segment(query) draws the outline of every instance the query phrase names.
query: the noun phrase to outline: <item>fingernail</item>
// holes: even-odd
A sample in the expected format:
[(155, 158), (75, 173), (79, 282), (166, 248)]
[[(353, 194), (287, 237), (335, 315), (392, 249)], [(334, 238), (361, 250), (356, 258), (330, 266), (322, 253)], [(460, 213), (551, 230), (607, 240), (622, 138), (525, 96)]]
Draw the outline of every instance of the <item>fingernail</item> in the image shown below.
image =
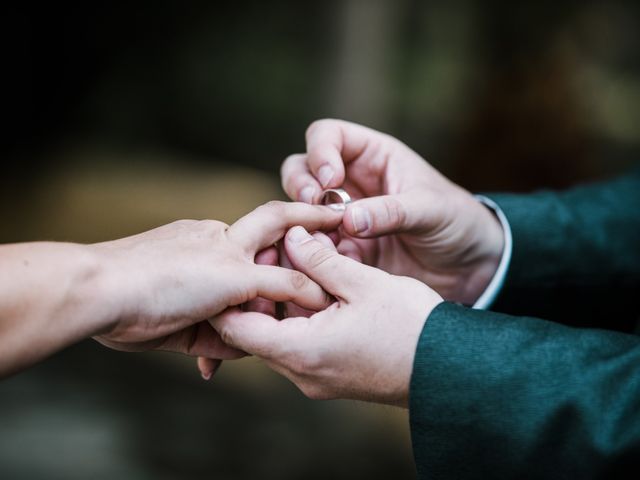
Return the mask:
[(209, 371), (210, 372), (201, 372), (201, 375), (204, 380), (207, 381), (211, 379), (213, 372)]
[(356, 233), (361, 233), (367, 230), (371, 227), (371, 217), (370, 213), (366, 209), (359, 207), (352, 207), (351, 212), (352, 222)]
[(334, 173), (332, 169), (329, 165), (323, 165), (318, 171), (318, 178), (321, 184), (325, 187), (327, 186), (332, 179), (334, 175)]
[(300, 244), (312, 239), (311, 235), (302, 227), (298, 226), (294, 227), (289, 231), (288, 236), (289, 241), (295, 244)]
[(310, 204), (313, 203), (313, 199), (315, 192), (315, 188), (311, 186), (306, 186), (300, 191), (299, 196), (299, 201)]
[(326, 206), (335, 211), (340, 212), (344, 212), (346, 209), (346, 205), (342, 203), (335, 203), (337, 204), (332, 204), (326, 205)]

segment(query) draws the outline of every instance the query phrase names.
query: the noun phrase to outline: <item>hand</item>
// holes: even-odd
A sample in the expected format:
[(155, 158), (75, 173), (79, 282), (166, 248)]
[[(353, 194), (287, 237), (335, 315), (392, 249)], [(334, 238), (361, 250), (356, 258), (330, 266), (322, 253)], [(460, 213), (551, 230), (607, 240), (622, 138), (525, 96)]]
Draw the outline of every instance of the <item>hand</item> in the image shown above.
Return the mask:
[(309, 317), (290, 317), (280, 321), (271, 316), (256, 312), (243, 312), (238, 309), (230, 309), (212, 319), (211, 323), (227, 344), (263, 358), (271, 367), (291, 380), (308, 396), (315, 399), (350, 398), (407, 406), (410, 379), (417, 342), (426, 319), (430, 313), (443, 299), (423, 283), (410, 278), (394, 276), (341, 255), (328, 246), (330, 241), (321, 242), (311, 236), (301, 227), (294, 227), (288, 232), (285, 242), (286, 253), (294, 267), (307, 275), (338, 300), (327, 308)]
[(117, 306), (111, 323), (94, 338), (105, 345), (119, 350), (134, 351), (153, 349), (169, 350), (216, 359), (235, 358), (244, 355), (242, 351), (225, 346), (206, 320), (230, 306), (240, 305), (260, 297), (274, 301), (291, 301), (306, 308), (319, 309), (328, 306), (329, 298), (321, 288), (302, 273), (270, 265), (258, 265), (254, 261), (257, 255), (267, 256), (276, 249), (272, 246), (293, 225), (301, 223), (312, 229), (335, 229), (341, 220), (341, 214), (324, 207), (296, 203), (270, 202), (248, 214), (229, 227), (222, 222), (183, 220), (131, 237), (92, 246), (107, 271), (105, 288)]
[(504, 241), (501, 227), (494, 215), (468, 192), (448, 180), (408, 147), (394, 138), (359, 125), (337, 120), (321, 120), (312, 124), (306, 132), (307, 153), (289, 156), (281, 168), (283, 188), (291, 198), (310, 203), (318, 202), (322, 188), (344, 188), (356, 200), (347, 207), (342, 228), (343, 238), (338, 247), (339, 252), (392, 273), (413, 277), (431, 286), (447, 299), (471, 305), (481, 295), (495, 273), (500, 260)]

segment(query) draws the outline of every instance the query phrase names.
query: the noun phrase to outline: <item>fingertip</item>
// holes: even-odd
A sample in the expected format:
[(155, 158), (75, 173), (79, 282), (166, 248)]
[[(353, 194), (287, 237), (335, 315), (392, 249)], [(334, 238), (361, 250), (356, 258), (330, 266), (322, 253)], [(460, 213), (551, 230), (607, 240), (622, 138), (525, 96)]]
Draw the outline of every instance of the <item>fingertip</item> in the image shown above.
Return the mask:
[(294, 226), (288, 231), (286, 235), (286, 239), (290, 244), (297, 245), (304, 243), (308, 241), (313, 240), (313, 238), (307, 231), (304, 227), (300, 226)]
[(360, 202), (355, 202), (347, 206), (343, 220), (343, 227), (348, 234), (352, 236), (366, 236), (371, 233), (373, 222), (371, 212), (365, 205)]
[(290, 156), (284, 161), (280, 170), (282, 187), (289, 197), (294, 201), (298, 201), (313, 204), (314, 200), (318, 200), (322, 188), (315, 178), (312, 174), (307, 163), (308, 159), (306, 154), (295, 154)]
[(211, 359), (204, 357), (198, 357), (197, 362), (198, 368), (200, 372), (202, 378), (206, 381), (210, 380), (220, 366), (222, 361), (218, 359)]
[(219, 329), (223, 324), (227, 322), (235, 316), (242, 313), (241, 307), (237, 306), (226, 308), (223, 312), (207, 320), (210, 325), (219, 333)]
[(254, 262), (259, 265), (278, 265), (279, 256), (278, 251), (276, 247), (272, 246), (262, 250), (256, 254), (255, 259), (254, 257)]
[(344, 181), (344, 164), (339, 150), (335, 145), (326, 144), (312, 148), (308, 156), (309, 167), (311, 172), (315, 178), (323, 188), (333, 188), (340, 187)]
[(324, 164), (318, 169), (317, 173), (317, 177), (323, 187), (327, 188), (335, 176), (335, 172), (333, 168), (328, 164)]
[(307, 185), (302, 187), (299, 192), (297, 196), (298, 201), (310, 204), (314, 204), (315, 200), (318, 195), (318, 190), (315, 186), (311, 185)]
[(326, 234), (331, 240), (333, 242), (334, 246), (336, 246), (340, 243), (341, 239), (340, 231), (337, 229)]

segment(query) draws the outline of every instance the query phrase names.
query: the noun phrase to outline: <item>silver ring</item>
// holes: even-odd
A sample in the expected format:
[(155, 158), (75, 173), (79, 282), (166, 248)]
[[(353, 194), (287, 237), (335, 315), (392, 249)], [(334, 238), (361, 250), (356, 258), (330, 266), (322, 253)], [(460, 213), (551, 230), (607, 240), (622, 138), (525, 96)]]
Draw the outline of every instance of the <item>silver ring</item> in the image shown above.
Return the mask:
[(350, 195), (343, 189), (337, 188), (339, 189), (328, 189), (323, 191), (322, 196), (320, 201), (321, 205), (325, 205), (335, 210), (344, 211), (347, 205), (352, 202)]

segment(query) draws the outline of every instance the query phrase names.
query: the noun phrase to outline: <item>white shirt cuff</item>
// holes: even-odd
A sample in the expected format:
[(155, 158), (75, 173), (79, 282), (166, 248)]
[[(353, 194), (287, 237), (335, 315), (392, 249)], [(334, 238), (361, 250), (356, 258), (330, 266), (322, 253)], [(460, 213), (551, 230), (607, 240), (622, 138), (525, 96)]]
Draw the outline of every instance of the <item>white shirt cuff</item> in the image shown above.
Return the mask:
[(475, 198), (481, 203), (493, 211), (501, 224), (504, 236), (504, 246), (501, 259), (497, 269), (492, 279), (480, 297), (475, 302), (472, 307), (474, 309), (486, 310), (490, 308), (503, 287), (508, 269), (511, 260), (513, 245), (512, 233), (507, 219), (503, 212), (495, 202), (489, 198), (481, 195), (475, 195)]

